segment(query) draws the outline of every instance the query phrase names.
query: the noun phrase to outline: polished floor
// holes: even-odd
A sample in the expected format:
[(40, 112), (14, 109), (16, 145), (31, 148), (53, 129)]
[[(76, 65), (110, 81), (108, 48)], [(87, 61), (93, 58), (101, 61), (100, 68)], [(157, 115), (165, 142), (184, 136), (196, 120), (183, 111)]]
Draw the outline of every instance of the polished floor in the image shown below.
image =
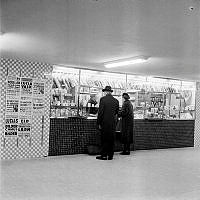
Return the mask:
[(77, 155), (53, 157), (41, 159), (21, 160), (13, 160), (1, 161), (1, 200), (91, 200), (200, 200), (200, 149), (186, 148), (181, 149), (169, 149), (161, 150), (139, 151), (131, 152), (130, 156), (123, 156), (116, 153), (114, 159), (110, 161), (96, 160), (94, 156), (84, 155)]

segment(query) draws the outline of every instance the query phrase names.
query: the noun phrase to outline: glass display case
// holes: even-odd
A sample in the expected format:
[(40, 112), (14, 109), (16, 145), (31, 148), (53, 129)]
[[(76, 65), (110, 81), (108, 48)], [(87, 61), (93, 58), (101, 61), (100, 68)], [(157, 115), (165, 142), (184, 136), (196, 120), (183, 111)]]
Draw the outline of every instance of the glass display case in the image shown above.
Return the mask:
[(120, 108), (122, 105), (122, 93), (127, 92), (130, 96), (130, 100), (134, 108), (134, 115), (135, 119), (152, 119), (156, 120), (171, 119), (177, 120), (182, 119), (195, 119), (195, 82), (182, 81), (163, 78), (148, 77), (126, 74), (114, 73), (84, 69), (66, 68), (55, 66), (52, 75), (52, 83), (51, 106), (51, 118), (60, 117), (66, 117), (64, 118), (80, 116), (79, 117), (95, 118), (97, 115), (100, 99), (103, 95), (102, 90), (106, 85), (110, 85), (113, 90), (113, 96), (119, 100)]
[(125, 91), (126, 83), (126, 76), (123, 74), (112, 73), (106, 72), (87, 70), (81, 70), (80, 77), (80, 81), (79, 102), (79, 114), (82, 116), (91, 117), (89, 118), (96, 117), (97, 115), (100, 99), (103, 95), (102, 90), (106, 85), (110, 85), (112, 87), (113, 91), (112, 95), (119, 100), (121, 106), (122, 104), (122, 100), (121, 96), (124, 91)]
[(51, 106), (50, 117), (54, 118), (57, 117), (69, 117), (76, 116), (78, 112), (78, 96), (77, 96), (79, 81), (79, 69), (69, 68), (66, 69), (68, 70), (63, 70), (63, 68), (56, 67), (56, 71), (53, 71), (52, 76), (52, 81), (51, 102)]
[(173, 120), (182, 119), (195, 119), (195, 82), (190, 82), (161, 78), (143, 77), (131, 75), (126, 76), (128, 81), (127, 87), (128, 85), (127, 91), (131, 97), (130, 100), (132, 101), (134, 108), (134, 113), (135, 119), (175, 119)]
[(51, 118), (60, 117), (79, 117), (96, 118), (98, 110), (100, 98), (103, 96), (102, 90), (106, 85), (110, 85), (112, 87), (113, 91), (112, 95), (119, 100), (120, 106), (122, 105), (122, 93), (125, 92), (126, 85), (126, 75), (124, 74), (113, 73), (97, 71), (71, 68), (62, 68), (61, 72), (59, 67), (55, 67), (52, 74), (52, 78), (53, 84), (52, 83), (51, 106)]

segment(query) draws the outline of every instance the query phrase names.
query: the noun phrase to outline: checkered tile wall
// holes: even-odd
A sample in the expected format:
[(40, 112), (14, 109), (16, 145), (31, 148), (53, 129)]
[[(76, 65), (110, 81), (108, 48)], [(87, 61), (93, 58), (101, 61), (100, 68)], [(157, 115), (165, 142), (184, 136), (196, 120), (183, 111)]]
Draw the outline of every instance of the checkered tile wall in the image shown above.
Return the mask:
[[(0, 82), (1, 86), (0, 111), (0, 115), (1, 119), (0, 123), (1, 143), (1, 159), (16, 159), (23, 158), (42, 157), (48, 155), (49, 143), (49, 131), (50, 121), (49, 117), (50, 105), (51, 77), (45, 77), (45, 73), (51, 73), (53, 68), (49, 64), (30, 62), (25, 61), (1, 58), (1, 75)], [(3, 133), (5, 116), (5, 107), (6, 101), (5, 103), (6, 93), (6, 79), (7, 75), (15, 75), (21, 77), (29, 77), (33, 78), (46, 79), (46, 85), (45, 89), (46, 93), (45, 98), (45, 107), (44, 122), (44, 126), (42, 129), (42, 116), (33, 116), (32, 121), (32, 129), (30, 138), (5, 138)]]
[(196, 87), (197, 88), (196, 95), (196, 115), (195, 126), (194, 141), (194, 147), (200, 147), (200, 82), (197, 82)]

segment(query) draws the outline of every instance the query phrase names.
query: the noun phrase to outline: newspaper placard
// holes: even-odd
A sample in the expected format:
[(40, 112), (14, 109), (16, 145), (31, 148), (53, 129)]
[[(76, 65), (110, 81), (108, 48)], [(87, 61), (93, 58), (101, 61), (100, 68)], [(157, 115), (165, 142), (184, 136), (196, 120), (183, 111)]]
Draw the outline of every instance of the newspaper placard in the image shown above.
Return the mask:
[(17, 99), (6, 99), (6, 114), (11, 114), (15, 115), (18, 114), (19, 108), (19, 100)]
[(44, 115), (45, 104), (43, 103), (45, 102), (44, 99), (45, 98), (33, 98), (33, 115), (37, 115), (41, 116)]
[(32, 98), (30, 97), (21, 97), (20, 100), (20, 105), (19, 103), (20, 107), (19, 112), (20, 115), (31, 116), (32, 108)]
[(21, 85), (20, 83), (21, 89), (21, 96), (32, 96), (32, 90), (33, 86), (32, 88), (33, 84), (32, 86), (33, 80), (32, 78), (23, 78), (25, 77), (21, 78)]
[(4, 134), (7, 138), (7, 136), (12, 137), (14, 136), (15, 137), (19, 136), (18, 135), (17, 131), (18, 127), (18, 118), (17, 114), (16, 116), (9, 115), (6, 115), (5, 120), (5, 127)]
[(13, 99), (19, 98), (20, 90), (20, 78), (18, 77), (8, 76), (7, 79), (6, 92), (6, 96), (10, 98), (11, 99), (12, 99), (15, 98)]
[(33, 115), (37, 115), (41, 116), (44, 115), (45, 101), (44, 102), (45, 96), (45, 81), (43, 80), (38, 79), (34, 79), (33, 84)]
[(32, 121), (31, 120), (31, 116), (27, 117), (28, 116), (19, 116), (18, 131), (18, 136), (21, 137), (30, 137), (31, 135), (31, 125)]
[(45, 80), (34, 79), (25, 77), (19, 77), (7, 76), (6, 93), (6, 104), (5, 119), (4, 136), (28, 137), (32, 136), (31, 135), (32, 115), (37, 115), (39, 116), (44, 115), (45, 101)]
[(41, 80), (35, 79), (34, 78), (33, 87), (33, 96), (40, 97), (44, 97), (45, 91), (45, 82)]

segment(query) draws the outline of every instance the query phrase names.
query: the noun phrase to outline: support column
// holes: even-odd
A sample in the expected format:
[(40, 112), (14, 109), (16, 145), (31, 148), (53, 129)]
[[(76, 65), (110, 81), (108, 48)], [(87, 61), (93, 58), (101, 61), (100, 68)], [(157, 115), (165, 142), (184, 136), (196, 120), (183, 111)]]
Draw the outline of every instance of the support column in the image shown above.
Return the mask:
[(197, 82), (196, 85), (196, 114), (195, 125), (194, 140), (194, 147), (200, 147), (200, 82)]

